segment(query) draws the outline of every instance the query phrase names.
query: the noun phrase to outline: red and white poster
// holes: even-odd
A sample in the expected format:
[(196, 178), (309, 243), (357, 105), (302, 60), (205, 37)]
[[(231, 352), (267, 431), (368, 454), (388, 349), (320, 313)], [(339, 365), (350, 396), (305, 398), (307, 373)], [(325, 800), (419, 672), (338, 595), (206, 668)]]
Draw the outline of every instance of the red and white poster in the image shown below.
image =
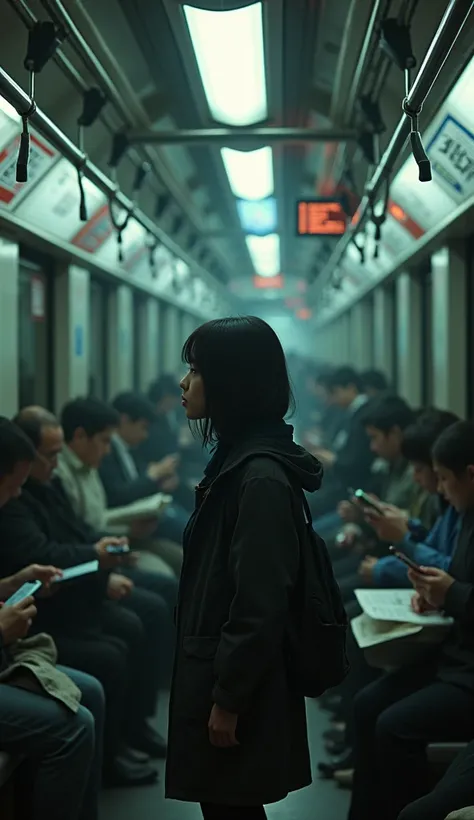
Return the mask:
[(72, 244), (91, 254), (97, 252), (111, 235), (113, 230), (113, 226), (111, 221), (108, 204), (104, 204), (97, 210), (88, 223), (84, 225), (72, 240)]

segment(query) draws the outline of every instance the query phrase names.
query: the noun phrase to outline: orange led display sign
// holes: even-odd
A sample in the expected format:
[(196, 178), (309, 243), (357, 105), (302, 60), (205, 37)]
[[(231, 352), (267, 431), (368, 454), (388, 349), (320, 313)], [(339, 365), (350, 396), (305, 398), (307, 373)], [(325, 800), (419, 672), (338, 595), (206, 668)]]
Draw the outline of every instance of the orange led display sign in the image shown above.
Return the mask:
[(325, 200), (309, 200), (299, 201), (297, 205), (297, 235), (302, 236), (340, 236), (344, 234), (346, 229), (347, 218), (340, 203), (336, 201), (323, 199)]

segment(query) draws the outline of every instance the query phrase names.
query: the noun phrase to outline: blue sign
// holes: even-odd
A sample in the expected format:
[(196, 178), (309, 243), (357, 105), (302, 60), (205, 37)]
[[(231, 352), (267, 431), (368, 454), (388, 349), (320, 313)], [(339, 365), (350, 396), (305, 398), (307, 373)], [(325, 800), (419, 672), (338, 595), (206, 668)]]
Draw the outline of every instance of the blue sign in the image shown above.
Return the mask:
[(74, 333), (74, 338), (75, 356), (79, 358), (83, 356), (84, 350), (84, 328), (80, 325), (76, 325)]
[(463, 201), (474, 193), (474, 135), (463, 125), (451, 115), (446, 115), (427, 147), (427, 151), (432, 167), (440, 182), (451, 194), (458, 201)]
[(269, 197), (269, 198), (257, 201), (249, 200), (237, 200), (237, 207), (242, 227), (245, 233), (251, 235), (265, 236), (276, 232), (277, 228), (277, 206), (275, 197)]

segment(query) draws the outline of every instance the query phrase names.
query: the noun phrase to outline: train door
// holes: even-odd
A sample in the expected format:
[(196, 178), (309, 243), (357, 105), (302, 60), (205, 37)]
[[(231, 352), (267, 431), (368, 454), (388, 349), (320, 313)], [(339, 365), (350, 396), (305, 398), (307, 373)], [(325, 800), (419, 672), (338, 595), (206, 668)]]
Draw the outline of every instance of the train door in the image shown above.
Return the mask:
[(18, 301), (19, 317), (19, 408), (34, 404), (49, 408), (53, 407), (53, 338), (52, 319), (53, 315), (52, 304), (53, 294), (52, 271), (45, 266), (34, 264), (21, 257), (19, 273), (19, 297)]

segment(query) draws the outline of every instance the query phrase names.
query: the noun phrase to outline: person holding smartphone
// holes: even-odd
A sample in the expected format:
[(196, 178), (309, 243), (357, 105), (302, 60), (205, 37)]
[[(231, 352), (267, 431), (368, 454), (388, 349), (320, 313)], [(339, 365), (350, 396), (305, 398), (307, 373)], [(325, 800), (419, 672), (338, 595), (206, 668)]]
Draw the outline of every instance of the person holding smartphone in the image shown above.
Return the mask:
[[(474, 736), (474, 422), (458, 422), (446, 428), (434, 444), (432, 455), (440, 491), (461, 516), (461, 522), (449, 571), (434, 567), (421, 566), (421, 571), (409, 570), (409, 577), (415, 587), (416, 595), (412, 605), (421, 612), (435, 607), (454, 619), (454, 625), (441, 645), (433, 649), (431, 657), (419, 659), (421, 664), (403, 668), (382, 678), (359, 692), (354, 704), (355, 742), (355, 770), (349, 819), (354, 820), (382, 817), (386, 820), (396, 820), (406, 806), (429, 792), (432, 785), (432, 773), (426, 757), (426, 747), (431, 742), (471, 741)], [(442, 819), (442, 815), (430, 814), (430, 820)]]
[[(71, 679), (81, 691), (82, 699), (77, 713), (70, 712), (52, 698), (42, 697), (25, 689), (0, 683), (0, 750), (35, 758), (35, 772), (31, 797), (31, 820), (97, 820), (102, 760), (102, 739), (105, 703), (102, 687), (95, 678), (70, 668), (60, 667)], [(28, 439), (12, 422), (0, 417), (0, 508), (19, 495), (35, 456), (35, 451)], [(3, 603), (0, 607), (0, 671), (5, 672), (10, 664), (8, 648), (27, 636), (36, 614), (35, 600), (30, 596), (11, 606)], [(28, 582), (40, 581), (46, 589), (60, 572), (57, 567), (32, 564), (7, 577), (0, 578), (0, 601), (6, 601)]]

